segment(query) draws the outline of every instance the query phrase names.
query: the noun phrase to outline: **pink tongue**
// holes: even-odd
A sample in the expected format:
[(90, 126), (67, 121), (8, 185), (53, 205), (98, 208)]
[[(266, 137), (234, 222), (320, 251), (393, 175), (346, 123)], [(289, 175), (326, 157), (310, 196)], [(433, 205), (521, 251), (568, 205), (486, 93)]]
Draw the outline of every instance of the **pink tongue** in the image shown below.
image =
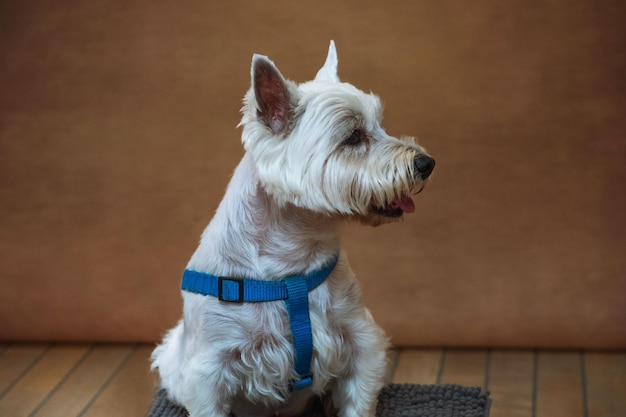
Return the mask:
[(413, 201), (410, 197), (406, 196), (407, 197), (401, 197), (394, 200), (393, 203), (399, 207), (406, 213), (413, 213), (415, 210), (415, 206)]

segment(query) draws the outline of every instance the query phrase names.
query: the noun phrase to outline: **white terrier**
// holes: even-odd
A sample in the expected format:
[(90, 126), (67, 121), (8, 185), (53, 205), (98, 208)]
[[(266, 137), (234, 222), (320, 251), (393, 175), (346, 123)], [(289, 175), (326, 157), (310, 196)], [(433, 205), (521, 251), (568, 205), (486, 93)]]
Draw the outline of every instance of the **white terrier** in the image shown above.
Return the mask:
[(299, 85), (283, 78), (275, 65), (266, 56), (254, 55), (252, 62), (252, 85), (244, 100), (242, 141), (247, 152), (236, 169), (225, 194), (183, 276), (184, 317), (152, 354), (153, 368), (158, 368), (162, 385), (172, 400), (184, 406), (192, 417), (294, 416), (302, 413), (314, 396), (329, 395), (340, 417), (374, 417), (377, 397), (384, 383), (387, 340), (362, 303), (360, 288), (341, 248), (340, 236), (344, 220), (356, 219), (370, 225), (382, 225), (416, 209), (410, 195), (420, 192), (435, 163), (411, 138), (391, 138), (381, 127), (382, 107), (378, 98), (338, 79), (336, 48), (331, 40), (327, 59), (314, 80)]

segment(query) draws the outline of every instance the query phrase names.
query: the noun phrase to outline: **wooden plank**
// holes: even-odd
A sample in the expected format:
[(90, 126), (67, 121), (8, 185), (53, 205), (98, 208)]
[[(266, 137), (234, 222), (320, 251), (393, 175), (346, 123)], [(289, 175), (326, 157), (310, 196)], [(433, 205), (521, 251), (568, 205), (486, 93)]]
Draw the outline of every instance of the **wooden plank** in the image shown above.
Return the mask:
[(586, 389), (587, 394), (588, 414), (589, 417), (621, 417), (626, 416), (626, 353), (622, 352), (607, 352), (605, 353), (585, 353), (585, 359)]
[(129, 356), (133, 349), (132, 345), (102, 345), (96, 346), (64, 382), (32, 416), (37, 417), (60, 417), (77, 416), (89, 403), (119, 367), (124, 359)]
[(48, 345), (40, 344), (15, 344), (7, 347), (0, 358), (0, 398), (2, 398), (8, 391), (29, 368), (38, 360), (48, 347)]
[(85, 417), (144, 417), (149, 410), (156, 387), (157, 378), (150, 370), (149, 356), (155, 346), (149, 345), (141, 345), (133, 351), (118, 371), (90, 405), (80, 416)]
[(0, 401), (0, 415), (5, 416), (17, 417), (28, 416), (63, 379), (86, 353), (88, 349), (88, 345), (54, 345), (17, 381)]
[(475, 350), (456, 349), (446, 351), (441, 373), (441, 377), (439, 382), (482, 387), (485, 380), (485, 369), (487, 354), (486, 350)]
[(581, 361), (580, 353), (574, 352), (538, 352), (536, 398), (536, 417), (584, 417), (584, 412), (582, 392)]
[[(149, 408), (157, 378), (150, 374), (148, 358), (153, 346), (140, 346), (136, 349), (126, 345), (95, 346), (90, 352), (86, 345), (54, 345), (47, 350), (46, 345), (18, 344), (7, 346), (0, 356), (0, 387), (4, 386), (6, 393), (0, 397), (0, 415), (13, 417), (100, 416), (143, 417)], [(534, 411), (532, 405), (534, 369), (533, 353), (528, 351), (493, 351), (487, 363), (485, 351), (465, 350), (448, 350), (442, 360), (442, 349), (402, 349), (390, 351), (390, 376), (394, 369), (392, 381), (396, 383), (436, 383), (438, 374), (442, 383), (459, 383), (465, 385), (480, 386), (485, 379), (484, 366), (489, 365), (487, 380), (492, 399), (491, 416), (532, 417)], [(586, 353), (584, 363), (579, 352), (538, 352), (537, 358), (535, 417), (585, 416), (582, 383), (585, 379), (589, 417), (620, 417), (626, 414), (626, 353)]]
[(397, 367), (400, 354), (400, 348), (394, 348), (390, 349), (387, 355), (387, 365), (385, 377), (385, 382), (387, 383), (392, 382), (393, 376)]
[(395, 372), (392, 379), (393, 383), (402, 383), (431, 384), (436, 383), (440, 368), (443, 350), (439, 349), (402, 349), (400, 352)]
[(531, 417), (533, 412), (534, 354), (530, 351), (492, 351), (491, 356), (487, 389), (491, 392), (492, 403), (491, 408), (491, 415), (495, 417), (501, 416), (514, 417)]

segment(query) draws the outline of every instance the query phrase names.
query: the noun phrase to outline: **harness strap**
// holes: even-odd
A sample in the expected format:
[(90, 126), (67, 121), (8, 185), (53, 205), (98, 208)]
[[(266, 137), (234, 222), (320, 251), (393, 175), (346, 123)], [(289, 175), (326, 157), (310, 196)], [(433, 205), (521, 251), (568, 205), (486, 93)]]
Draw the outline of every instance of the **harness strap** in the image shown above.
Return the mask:
[(286, 301), (290, 319), (290, 324), (295, 352), (295, 369), (299, 377), (293, 384), (292, 390), (296, 391), (307, 387), (312, 384), (312, 376), (310, 371), (313, 349), (312, 333), (309, 312), (308, 289), (304, 278), (299, 277), (285, 279), (285, 283), (288, 288), (288, 293), (289, 297)]
[(284, 300), (288, 311), (295, 355), (295, 370), (298, 375), (298, 379), (292, 383), (292, 390), (296, 391), (308, 387), (312, 384), (312, 375), (310, 369), (313, 351), (313, 344), (309, 308), (308, 293), (323, 283), (333, 270), (337, 262), (336, 256), (331, 263), (319, 270), (306, 275), (288, 277), (280, 281), (269, 281), (224, 277), (188, 270), (184, 270), (181, 287), (183, 290), (205, 295), (217, 297), (221, 301), (231, 303), (260, 302)]

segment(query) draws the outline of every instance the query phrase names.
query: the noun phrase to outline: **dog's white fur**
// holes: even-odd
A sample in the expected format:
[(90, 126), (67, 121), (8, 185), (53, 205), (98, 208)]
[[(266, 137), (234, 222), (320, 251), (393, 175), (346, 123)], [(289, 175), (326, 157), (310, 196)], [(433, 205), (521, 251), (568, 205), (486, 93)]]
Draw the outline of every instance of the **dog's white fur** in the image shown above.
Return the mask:
[[(293, 416), (302, 412), (311, 396), (329, 393), (341, 417), (374, 416), (377, 395), (384, 382), (387, 340), (361, 301), (360, 288), (340, 246), (341, 225), (347, 219), (356, 218), (367, 224), (377, 225), (392, 220), (374, 208), (399, 208), (396, 202), (421, 189), (423, 181), (416, 171), (414, 159), (426, 152), (409, 138), (397, 139), (386, 134), (380, 124), (382, 111), (379, 99), (338, 80), (336, 47), (331, 43), (327, 59), (314, 80), (299, 85), (284, 79), (273, 63), (264, 56), (254, 55), (252, 66), (252, 86), (246, 96), (242, 111), (243, 141), (246, 153), (233, 175), (224, 197), (188, 265), (188, 269), (224, 276), (271, 280), (316, 271), (339, 253), (338, 263), (328, 279), (309, 294), (310, 312), (314, 345), (313, 384), (310, 389), (289, 393), (289, 383), (295, 378), (294, 355), (285, 303), (281, 301), (237, 304), (219, 302), (217, 298), (182, 291), (184, 306), (183, 318), (152, 354), (153, 368), (158, 368), (162, 385), (172, 399), (186, 407), (191, 417), (260, 416)], [(360, 133), (360, 142), (348, 144), (346, 140), (357, 129)]]

